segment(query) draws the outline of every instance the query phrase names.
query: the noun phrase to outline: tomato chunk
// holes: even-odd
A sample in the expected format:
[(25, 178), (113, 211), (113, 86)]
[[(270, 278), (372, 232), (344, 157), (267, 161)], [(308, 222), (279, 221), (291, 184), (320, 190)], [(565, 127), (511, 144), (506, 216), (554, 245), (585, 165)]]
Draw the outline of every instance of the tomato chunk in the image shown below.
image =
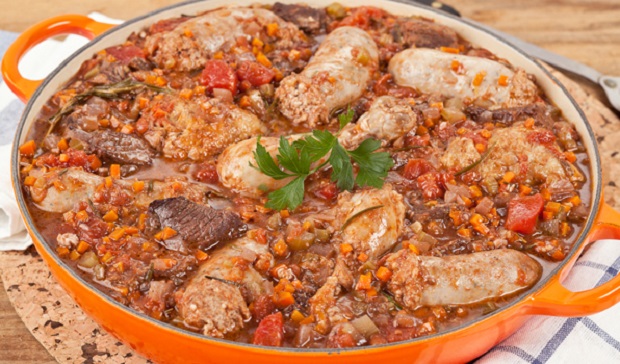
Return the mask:
[(385, 11), (381, 9), (373, 7), (365, 6), (354, 9), (351, 14), (338, 23), (337, 27), (344, 26), (355, 26), (364, 29), (368, 29), (371, 24), (371, 20), (379, 20), (385, 16)]
[(253, 344), (257, 345), (274, 346), (281, 346), (283, 337), (283, 317), (281, 312), (277, 312), (263, 318), (259, 324), (254, 334)]
[(115, 46), (107, 48), (106, 52), (111, 55), (118, 60), (125, 63), (129, 62), (132, 59), (137, 57), (140, 58), (145, 58), (145, 55), (142, 49), (134, 45), (129, 45), (125, 46), (121, 45), (122, 46)]
[(422, 196), (426, 201), (433, 200), (443, 197), (445, 191), (443, 186), (443, 182), (444, 178), (441, 173), (434, 172), (430, 172), (422, 175), (417, 178), (418, 187), (422, 192)]
[(315, 196), (324, 200), (330, 201), (335, 199), (338, 195), (338, 189), (335, 183), (331, 182), (327, 183), (326, 183), (315, 190), (314, 193)]
[(403, 173), (403, 177), (410, 180), (414, 180), (423, 175), (429, 172), (434, 171), (434, 167), (430, 163), (425, 160), (421, 159), (412, 159), (405, 165)]
[(275, 72), (271, 69), (266, 67), (259, 63), (251, 61), (243, 61), (237, 70), (237, 75), (239, 80), (243, 81), (247, 80), (252, 86), (257, 87), (268, 83), (272, 81), (275, 76)]
[(531, 196), (521, 197), (514, 199), (508, 203), (508, 213), (505, 225), (506, 228), (513, 231), (531, 235), (535, 230), (538, 217), (543, 208), (544, 201), (540, 193)]
[(201, 75), (200, 81), (206, 88), (207, 92), (212, 92), (214, 88), (221, 88), (229, 90), (234, 96), (237, 91), (238, 79), (236, 74), (232, 68), (228, 64), (228, 63), (222, 60), (208, 60)]

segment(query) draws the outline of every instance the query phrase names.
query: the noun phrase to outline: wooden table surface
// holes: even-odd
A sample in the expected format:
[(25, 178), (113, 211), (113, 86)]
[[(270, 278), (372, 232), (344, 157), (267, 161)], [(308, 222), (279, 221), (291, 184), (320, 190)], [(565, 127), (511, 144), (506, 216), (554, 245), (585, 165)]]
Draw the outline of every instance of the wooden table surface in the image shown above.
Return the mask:
[[(620, 0), (444, 0), (444, 3), (456, 6), (463, 16), (484, 23), (550, 50), (582, 62), (606, 74), (620, 76)], [(171, 0), (55, 0), (0, 0), (2, 7), (0, 14), (0, 29), (20, 32), (36, 22), (53, 16), (71, 13), (87, 14), (93, 11), (97, 11), (114, 18), (128, 19), (179, 1)], [(13, 309), (4, 290), (0, 288), (0, 364), (17, 363), (53, 363), (54, 359), (46, 351), (31, 335)], [(575, 77), (585, 87), (594, 90), (596, 86), (582, 79)], [(340, 2), (346, 4), (345, 0)]]

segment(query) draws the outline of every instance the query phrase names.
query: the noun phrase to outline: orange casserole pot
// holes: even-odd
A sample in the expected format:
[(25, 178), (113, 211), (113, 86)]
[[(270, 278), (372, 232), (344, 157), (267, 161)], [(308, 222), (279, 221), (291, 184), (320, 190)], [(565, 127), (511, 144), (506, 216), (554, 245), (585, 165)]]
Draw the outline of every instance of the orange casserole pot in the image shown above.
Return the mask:
[[(508, 43), (464, 20), (443, 13), (431, 8), (388, 1), (366, 0), (348, 1), (347, 6), (379, 6), (394, 14), (424, 16), (454, 29), (467, 40), (490, 51), (533, 74), (546, 94), (563, 112), (565, 118), (574, 124), (582, 137), (591, 161), (591, 210), (587, 221), (567, 258), (531, 289), (517, 297), (512, 304), (460, 327), (433, 335), (397, 343), (350, 349), (301, 349), (264, 347), (216, 339), (185, 331), (149, 317), (118, 303), (81, 278), (60, 259), (37, 231), (25, 203), (20, 183), (18, 146), (23, 143), (27, 132), (40, 109), (54, 92), (73, 75), (83, 61), (99, 50), (123, 42), (129, 34), (162, 19), (232, 5), (229, 0), (199, 0), (170, 6), (114, 27), (79, 15), (66, 15), (44, 21), (25, 31), (7, 51), (2, 63), (2, 75), (6, 83), (19, 98), (28, 103), (19, 125), (12, 153), (12, 179), (21, 211), (36, 248), (58, 281), (80, 306), (106, 330), (141, 354), (159, 363), (205, 363), (244, 362), (278, 364), (298, 363), (409, 362), (418, 361), (440, 363), (466, 362), (480, 356), (513, 333), (532, 315), (583, 316), (605, 310), (620, 301), (620, 275), (600, 286), (583, 292), (572, 292), (563, 287), (562, 282), (579, 256), (589, 244), (599, 239), (620, 239), (620, 214), (604, 203), (602, 195), (601, 164), (594, 135), (583, 113), (563, 87), (535, 61)], [(92, 41), (72, 55), (44, 80), (28, 80), (19, 73), (18, 64), (22, 55), (35, 45), (48, 38), (64, 33), (74, 33), (88, 37)], [(313, 1), (312, 6), (328, 6), (333, 0)], [(256, 0), (235, 0), (234, 5), (256, 4)], [(286, 3), (294, 3), (299, 1), (279, 0)], [(259, 0), (265, 4), (273, 1)]]

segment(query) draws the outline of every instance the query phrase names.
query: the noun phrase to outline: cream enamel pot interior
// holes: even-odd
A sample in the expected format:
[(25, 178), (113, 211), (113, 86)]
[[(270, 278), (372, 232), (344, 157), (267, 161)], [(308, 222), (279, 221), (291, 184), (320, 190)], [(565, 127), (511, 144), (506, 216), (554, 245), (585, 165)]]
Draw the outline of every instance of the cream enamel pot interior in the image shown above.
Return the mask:
[[(18, 150), (37, 114), (46, 102), (79, 68), (81, 64), (99, 50), (124, 42), (128, 35), (150, 25), (158, 20), (230, 5), (247, 5), (272, 1), (238, 0), (234, 1), (214, 0), (182, 3), (158, 10), (115, 27), (97, 22), (80, 15), (61, 16), (44, 21), (25, 31), (7, 51), (2, 63), (3, 76), (6, 83), (27, 105), (19, 125), (12, 153), (12, 178), (21, 211), (36, 247), (58, 281), (83, 309), (108, 331), (146, 357), (160, 363), (250, 362), (255, 363), (313, 363), (319, 360), (325, 363), (372, 362), (465, 362), (481, 355), (514, 332), (531, 315), (581, 316), (595, 313), (610, 307), (620, 301), (620, 275), (598, 287), (584, 292), (570, 292), (560, 284), (580, 254), (588, 244), (602, 238), (620, 238), (620, 214), (604, 204), (602, 197), (601, 165), (594, 135), (584, 115), (563, 87), (535, 61), (508, 43), (466, 21), (427, 7), (389, 1), (365, 0), (346, 1), (346, 5), (351, 7), (364, 5), (380, 7), (394, 14), (423, 16), (452, 28), (467, 40), (490, 51), (533, 74), (547, 95), (563, 112), (565, 118), (574, 124), (584, 140), (591, 162), (591, 210), (584, 228), (567, 258), (531, 289), (517, 297), (512, 304), (458, 328), (422, 338), (391, 344), (349, 349), (300, 349), (263, 347), (210, 338), (182, 330), (134, 311), (112, 300), (71, 270), (45, 242), (35, 226), (24, 201), (19, 177)], [(43, 81), (27, 80), (20, 75), (17, 66), (22, 55), (29, 49), (45, 39), (64, 33), (78, 33), (93, 40), (73, 54)], [(312, 1), (314, 7), (328, 6), (334, 0)], [(284, 4), (297, 1), (284, 0)]]

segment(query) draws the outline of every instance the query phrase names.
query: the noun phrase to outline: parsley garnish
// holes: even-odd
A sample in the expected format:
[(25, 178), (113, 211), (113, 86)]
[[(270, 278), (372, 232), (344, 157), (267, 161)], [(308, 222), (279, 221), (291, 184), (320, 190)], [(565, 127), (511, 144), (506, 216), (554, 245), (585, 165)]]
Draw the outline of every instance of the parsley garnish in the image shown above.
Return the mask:
[[(280, 137), (277, 157), (278, 164), (260, 143), (260, 138), (258, 138), (254, 157), (257, 169), (266, 175), (279, 180), (287, 178), (294, 178), (290, 183), (279, 189), (269, 193), (266, 207), (277, 210), (294, 209), (302, 203), (304, 195), (304, 182), (307, 177), (327, 164), (331, 164), (332, 170), (331, 180), (335, 182), (340, 190), (351, 190), (356, 185), (361, 187), (368, 186), (378, 188), (382, 187), (388, 172), (394, 163), (389, 153), (385, 152), (377, 152), (381, 145), (379, 141), (372, 139), (366, 139), (356, 149), (349, 151), (342, 146), (335, 135), (328, 131), (322, 130), (314, 130), (311, 135), (306, 136), (291, 143), (284, 137)], [(350, 122), (353, 116), (353, 111), (349, 109), (344, 113), (338, 116), (341, 128)], [(329, 158), (324, 162), (313, 168), (313, 164), (319, 161), (329, 154)], [(353, 172), (353, 161), (358, 165), (357, 177)]]

